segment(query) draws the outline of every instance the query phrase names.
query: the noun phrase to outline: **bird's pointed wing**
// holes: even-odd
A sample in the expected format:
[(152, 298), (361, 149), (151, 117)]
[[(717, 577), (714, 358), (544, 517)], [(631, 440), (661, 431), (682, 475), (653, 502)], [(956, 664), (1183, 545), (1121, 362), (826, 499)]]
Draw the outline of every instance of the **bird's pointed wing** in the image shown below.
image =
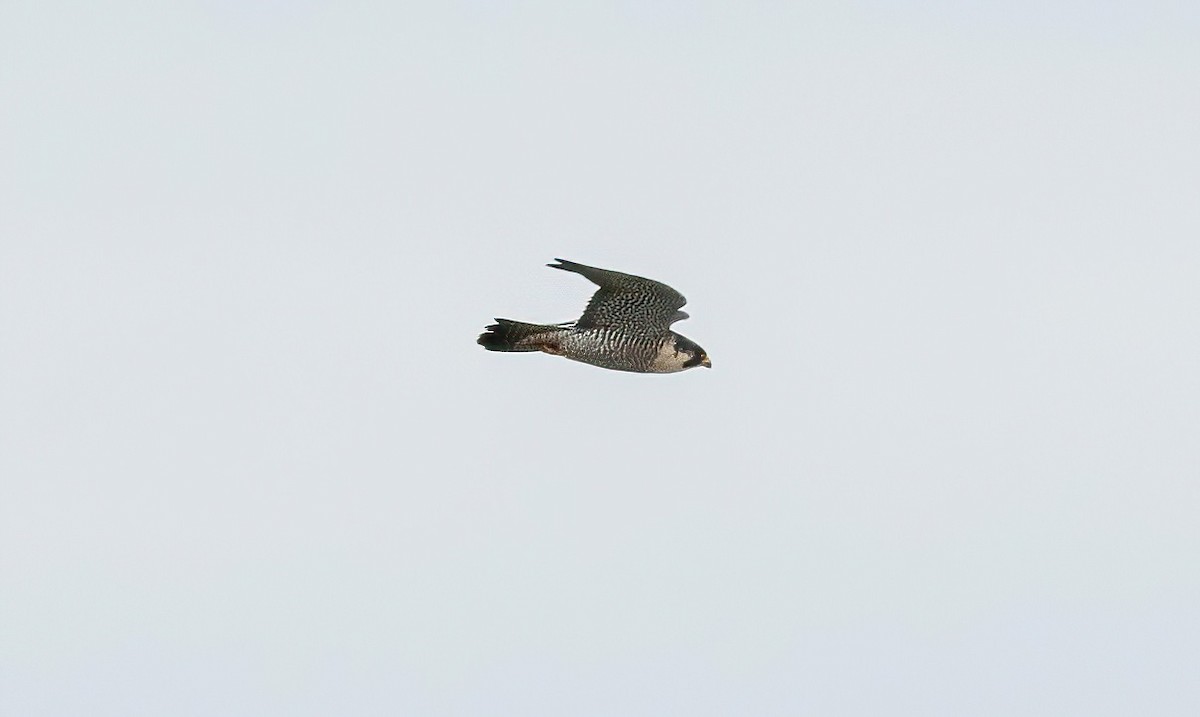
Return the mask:
[(685, 297), (665, 284), (638, 276), (588, 266), (557, 258), (558, 263), (547, 266), (580, 274), (599, 286), (576, 325), (580, 329), (603, 327), (624, 327), (641, 329), (667, 330), (672, 323), (688, 317), (687, 313), (678, 310), (687, 303)]

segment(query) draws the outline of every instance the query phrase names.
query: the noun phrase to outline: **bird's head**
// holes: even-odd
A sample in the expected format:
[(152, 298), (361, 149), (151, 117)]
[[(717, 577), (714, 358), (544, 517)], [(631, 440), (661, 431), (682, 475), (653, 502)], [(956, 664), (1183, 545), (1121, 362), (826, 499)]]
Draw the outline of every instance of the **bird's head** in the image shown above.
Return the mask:
[(707, 368), (711, 368), (711, 362), (706, 352), (697, 344), (689, 339), (678, 334), (674, 334), (674, 349), (677, 354), (684, 359), (682, 365), (682, 369), (686, 369), (698, 366), (702, 366)]

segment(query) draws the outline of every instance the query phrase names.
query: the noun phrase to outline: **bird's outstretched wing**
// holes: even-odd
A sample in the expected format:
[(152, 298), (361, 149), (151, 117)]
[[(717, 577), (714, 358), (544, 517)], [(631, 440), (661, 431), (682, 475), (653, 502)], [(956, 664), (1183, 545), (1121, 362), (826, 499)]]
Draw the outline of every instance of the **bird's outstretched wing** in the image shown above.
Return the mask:
[(592, 297), (582, 315), (575, 324), (578, 329), (606, 327), (659, 331), (667, 331), (672, 323), (687, 318), (687, 313), (678, 310), (687, 303), (685, 297), (665, 284), (638, 276), (588, 266), (557, 258), (555, 263), (546, 266), (580, 274), (600, 287)]

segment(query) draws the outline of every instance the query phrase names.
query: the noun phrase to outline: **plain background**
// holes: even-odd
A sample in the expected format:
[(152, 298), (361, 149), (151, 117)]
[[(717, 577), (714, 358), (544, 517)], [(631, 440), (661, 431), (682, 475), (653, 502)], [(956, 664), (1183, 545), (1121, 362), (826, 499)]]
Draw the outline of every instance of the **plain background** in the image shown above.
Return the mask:
[[(0, 711), (5, 715), (1200, 715), (1200, 6), (1193, 2), (767, 3), (11, 2), (0, 3)], [(473, 342), (493, 316), (549, 322), (575, 318), (593, 288), (581, 278), (541, 267), (556, 256), (662, 279), (689, 296), (692, 319), (675, 327), (708, 350), (715, 368), (665, 376), (624, 375), (545, 356), (488, 354)]]

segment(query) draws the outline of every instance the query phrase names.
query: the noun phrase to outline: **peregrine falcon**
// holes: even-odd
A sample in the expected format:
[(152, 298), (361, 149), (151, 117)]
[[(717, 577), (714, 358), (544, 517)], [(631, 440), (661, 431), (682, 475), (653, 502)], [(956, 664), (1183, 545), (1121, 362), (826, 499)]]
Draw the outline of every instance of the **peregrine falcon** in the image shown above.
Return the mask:
[(524, 323), (500, 318), (477, 338), (479, 344), (491, 351), (518, 352), (540, 351), (608, 369), (644, 373), (674, 373), (698, 366), (711, 367), (710, 358), (699, 345), (669, 328), (674, 323), (689, 316), (679, 309), (687, 302), (683, 296), (665, 284), (645, 278), (557, 259), (555, 263), (546, 266), (580, 274), (599, 286), (583, 313), (576, 321), (553, 325)]

